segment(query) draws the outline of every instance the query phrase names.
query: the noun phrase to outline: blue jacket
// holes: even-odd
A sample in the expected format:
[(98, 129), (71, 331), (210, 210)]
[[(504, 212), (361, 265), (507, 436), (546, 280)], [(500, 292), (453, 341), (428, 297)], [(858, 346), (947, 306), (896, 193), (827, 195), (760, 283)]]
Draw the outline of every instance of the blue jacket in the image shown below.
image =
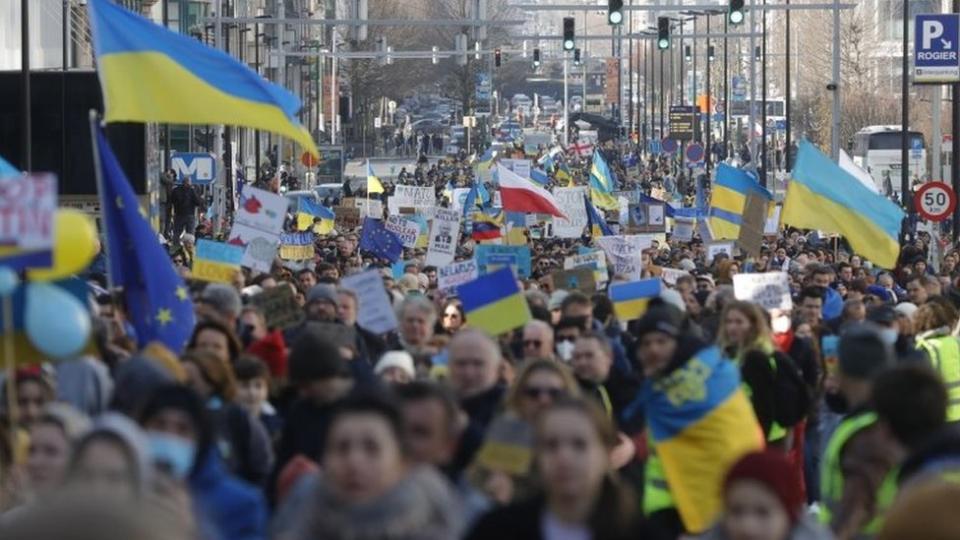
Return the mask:
[(201, 522), (209, 524), (216, 532), (219, 540), (263, 540), (267, 538), (268, 513), (266, 503), (261, 493), (253, 487), (229, 475), (215, 450), (211, 448), (206, 451), (202, 461), (190, 475), (188, 483), (193, 502)]
[(839, 318), (842, 314), (844, 302), (842, 297), (836, 290), (831, 287), (827, 287), (825, 296), (823, 302), (822, 314), (824, 320), (829, 321)]

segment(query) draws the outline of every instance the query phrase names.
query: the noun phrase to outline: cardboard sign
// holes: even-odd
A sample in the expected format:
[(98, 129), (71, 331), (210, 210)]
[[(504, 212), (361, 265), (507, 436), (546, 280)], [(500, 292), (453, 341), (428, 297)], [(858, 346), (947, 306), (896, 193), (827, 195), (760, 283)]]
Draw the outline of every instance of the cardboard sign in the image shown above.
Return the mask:
[(732, 258), (734, 254), (734, 246), (733, 242), (715, 242), (707, 245), (707, 259), (708, 263), (713, 261), (716, 256), (721, 254), (725, 254), (729, 257)]
[(687, 272), (682, 270), (672, 268), (663, 267), (661, 276), (665, 284), (672, 286), (675, 286), (679, 278), (686, 275), (691, 275)]
[(376, 219), (383, 219), (383, 204), (381, 200), (373, 199), (356, 199), (356, 205), (360, 212), (360, 217), (370, 217)]
[(790, 311), (793, 306), (790, 291), (788, 274), (781, 272), (769, 272), (767, 273), (760, 273), (738, 274), (733, 277), (735, 295), (737, 299), (751, 302), (757, 304), (767, 310), (780, 309)]
[(385, 224), (386, 229), (396, 234), (405, 248), (412, 248), (416, 245), (420, 230), (420, 225), (415, 221), (409, 220), (397, 215), (390, 215)]
[(264, 313), (267, 327), (273, 329), (286, 329), (300, 324), (304, 316), (303, 310), (297, 303), (293, 292), (289, 286), (278, 286), (264, 291), (252, 297), (251, 302)]
[(49, 250), (53, 247), (54, 237), (54, 218), (57, 208), (57, 178), (51, 174), (40, 174), (25, 177), (13, 178), (0, 182), (0, 246), (17, 248), (24, 250)]
[(559, 238), (580, 238), (588, 222), (587, 213), (584, 201), (588, 189), (584, 186), (571, 188), (554, 188), (553, 193), (559, 208), (568, 218), (553, 217), (553, 234)]
[(594, 271), (589, 268), (576, 268), (569, 270), (562, 270), (554, 272), (551, 275), (555, 289), (561, 289), (569, 291), (577, 290), (589, 295), (594, 293), (597, 289)]
[(245, 249), (241, 265), (263, 272), (269, 272), (278, 250), (280, 239), (279, 235), (268, 234), (254, 228), (239, 224), (235, 224), (231, 229), (229, 244), (242, 247)]
[(695, 218), (677, 217), (674, 222), (674, 228), (672, 234), (672, 239), (683, 242), (688, 242), (692, 241), (696, 222)]
[(434, 187), (423, 187), (403, 185), (397, 185), (394, 195), (395, 204), (399, 207), (427, 208), (436, 206), (436, 195)]
[(642, 233), (663, 233), (666, 231), (665, 208), (665, 203), (659, 202), (645, 202), (629, 206), (629, 226), (632, 231)]
[(780, 217), (782, 209), (782, 205), (776, 205), (772, 213), (767, 217), (765, 221), (763, 234), (766, 236), (777, 236), (779, 232)]
[(438, 268), (437, 275), (439, 289), (450, 292), (455, 292), (457, 286), (475, 280), (479, 275), (479, 268), (476, 260), (472, 259), (471, 260), (455, 263)]
[(531, 254), (528, 246), (512, 246), (481, 244), (476, 247), (475, 255), (481, 275), (498, 269), (503, 266), (514, 266), (518, 276), (525, 278), (530, 276), (531, 270)]
[(359, 227), (361, 223), (360, 209), (354, 207), (338, 206), (333, 208), (335, 215), (335, 228), (340, 231), (346, 231), (355, 229)]
[(759, 256), (763, 241), (764, 227), (767, 214), (768, 203), (766, 199), (760, 195), (752, 192), (747, 197), (737, 241), (738, 246), (746, 253), (755, 256)]
[(460, 232), (460, 216), (458, 212), (446, 209), (437, 209), (431, 225), (426, 260), (426, 264), (439, 267), (449, 265), (453, 260), (455, 255)]
[(281, 232), (288, 207), (288, 202), (285, 197), (268, 191), (249, 186), (245, 186), (240, 196), (239, 206), (235, 215), (234, 224), (243, 225), (267, 233), (277, 235)]
[(382, 275), (378, 270), (374, 269), (341, 278), (341, 286), (354, 292), (358, 298), (358, 315), (357, 322), (362, 328), (377, 334), (382, 334), (397, 328), (397, 320), (388, 295), (384, 287)]
[(302, 260), (313, 259), (315, 253), (314, 244), (314, 234), (311, 232), (299, 232), (297, 233), (285, 233), (281, 234), (280, 241), (279, 255), (281, 259), (288, 260)]

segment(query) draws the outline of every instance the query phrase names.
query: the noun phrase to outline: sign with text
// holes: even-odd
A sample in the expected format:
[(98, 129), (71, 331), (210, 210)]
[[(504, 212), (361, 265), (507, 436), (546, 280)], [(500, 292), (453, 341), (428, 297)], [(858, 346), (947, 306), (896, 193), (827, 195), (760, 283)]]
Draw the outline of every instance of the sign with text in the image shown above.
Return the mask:
[(425, 264), (439, 267), (448, 265), (453, 261), (456, 251), (460, 228), (460, 213), (447, 209), (437, 209), (430, 227), (430, 234)]
[(358, 299), (358, 309), (357, 324), (363, 328), (376, 334), (381, 334), (391, 331), (397, 327), (396, 317), (383, 283), (383, 279), (379, 270), (374, 269), (341, 278), (341, 286), (354, 292)]
[(790, 291), (788, 274), (783, 272), (770, 272), (766, 273), (760, 273), (738, 274), (733, 277), (735, 295), (737, 299), (752, 302), (769, 311), (775, 309), (791, 310), (793, 306)]
[(302, 260), (313, 259), (315, 252), (313, 243), (315, 235), (311, 232), (297, 232), (295, 233), (282, 233), (280, 239), (279, 255), (281, 259), (288, 260)]
[(415, 221), (406, 219), (400, 216), (392, 215), (388, 217), (384, 227), (389, 231), (393, 232), (398, 237), (405, 248), (412, 248), (416, 245), (420, 230), (419, 224)]
[(531, 254), (528, 246), (514, 246), (483, 244), (476, 246), (475, 255), (481, 275), (489, 273), (505, 266), (512, 266), (516, 268), (516, 272), (519, 277), (528, 278), (531, 272)]
[(679, 141), (689, 141), (694, 139), (695, 114), (693, 105), (671, 105), (669, 108), (668, 122), (669, 126), (669, 135), (671, 139)]
[(554, 188), (553, 193), (559, 208), (568, 218), (553, 217), (553, 234), (559, 238), (580, 238), (588, 222), (587, 214), (584, 199), (588, 189), (584, 186), (569, 188)]
[(619, 275), (624, 276), (630, 280), (641, 280), (642, 268), (641, 259), (642, 251), (652, 246), (652, 236), (646, 235), (627, 235), (625, 236), (607, 236), (594, 239), (605, 253), (610, 263), (610, 269), (614, 276)]
[(688, 242), (692, 241), (696, 222), (696, 218), (676, 217), (671, 239), (683, 242)]
[(17, 248), (24, 250), (49, 250), (53, 248), (54, 238), (55, 215), (57, 208), (57, 178), (51, 174), (39, 174), (28, 176), (8, 179), (0, 183), (0, 246)]
[(297, 303), (293, 292), (289, 286), (278, 286), (266, 290), (252, 297), (251, 302), (264, 313), (267, 327), (271, 329), (286, 329), (300, 324), (304, 315), (304, 311)]
[(663, 267), (661, 276), (665, 284), (672, 286), (675, 286), (679, 278), (686, 275), (690, 275), (689, 273), (683, 270), (675, 269), (673, 268)]
[(505, 167), (523, 178), (530, 178), (531, 170), (531, 160), (523, 159), (501, 159), (500, 163)]
[(436, 206), (436, 194), (433, 187), (423, 187), (404, 185), (397, 185), (393, 196), (395, 205), (399, 207), (425, 208)]
[(479, 269), (476, 261), (472, 259), (471, 260), (455, 263), (438, 268), (437, 275), (439, 289), (450, 292), (455, 292), (457, 286), (464, 284), (475, 279), (479, 276)]
[(960, 82), (960, 58), (957, 51), (960, 46), (960, 14), (917, 14), (914, 20), (915, 37), (914, 50), (914, 83), (940, 84)]
[(589, 268), (575, 268), (573, 269), (556, 271), (551, 274), (554, 289), (560, 289), (568, 291), (579, 291), (589, 295), (596, 292), (596, 288), (595, 272)]
[(661, 202), (645, 202), (629, 206), (629, 227), (633, 232), (648, 233), (662, 233), (666, 231), (665, 208), (665, 203)]

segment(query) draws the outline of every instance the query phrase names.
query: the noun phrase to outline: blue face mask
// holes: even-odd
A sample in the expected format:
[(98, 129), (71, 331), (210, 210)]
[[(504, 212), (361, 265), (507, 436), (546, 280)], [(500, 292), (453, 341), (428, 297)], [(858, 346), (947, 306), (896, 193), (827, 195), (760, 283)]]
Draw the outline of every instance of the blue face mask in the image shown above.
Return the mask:
[(195, 460), (196, 450), (194, 443), (182, 438), (164, 433), (156, 432), (149, 432), (148, 436), (152, 457), (159, 468), (168, 471), (175, 479), (185, 479), (189, 474)]

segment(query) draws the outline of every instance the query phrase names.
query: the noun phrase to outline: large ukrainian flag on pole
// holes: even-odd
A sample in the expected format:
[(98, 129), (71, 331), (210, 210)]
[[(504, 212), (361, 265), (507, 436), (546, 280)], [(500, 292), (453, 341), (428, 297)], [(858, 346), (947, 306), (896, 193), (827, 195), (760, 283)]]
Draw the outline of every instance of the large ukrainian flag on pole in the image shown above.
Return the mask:
[(709, 223), (715, 239), (737, 239), (742, 221), (742, 215), (745, 209), (747, 197), (751, 192), (758, 193), (765, 197), (768, 201), (772, 201), (772, 195), (745, 171), (723, 163), (719, 163), (716, 169), (716, 174), (713, 184), (709, 212)]
[(593, 202), (596, 206), (605, 210), (615, 210), (619, 209), (619, 203), (616, 197), (612, 194), (617, 188), (615, 176), (603, 157), (599, 150), (595, 150), (592, 161), (589, 177), (590, 192)]
[(320, 154), (312, 138), (296, 117), (301, 105), (295, 96), (280, 86), (268, 82), (248, 67), (224, 53), (204, 45), (194, 39), (172, 32), (108, 0), (88, 0), (89, 14), (98, 72), (104, 98), (106, 122), (154, 122), (180, 124), (220, 124), (241, 126), (270, 131), (294, 140), (316, 157)]
[(653, 441), (654, 449), (662, 464), (669, 489), (686, 529), (695, 534), (703, 532), (713, 524), (721, 509), (721, 488), (724, 476), (732, 464), (746, 453), (761, 449), (764, 444), (763, 435), (750, 402), (741, 388), (739, 369), (735, 363), (722, 357), (717, 347), (710, 347), (702, 350), (677, 369), (660, 377), (646, 380), (637, 399), (629, 408), (642, 404)]
[(901, 209), (891, 201), (867, 188), (853, 176), (816, 149), (812, 144), (805, 140), (800, 143), (794, 168), (781, 213), (781, 223), (801, 228), (813, 229), (842, 234), (856, 252), (882, 268), (895, 268), (900, 251), (899, 234), (904, 215)]

